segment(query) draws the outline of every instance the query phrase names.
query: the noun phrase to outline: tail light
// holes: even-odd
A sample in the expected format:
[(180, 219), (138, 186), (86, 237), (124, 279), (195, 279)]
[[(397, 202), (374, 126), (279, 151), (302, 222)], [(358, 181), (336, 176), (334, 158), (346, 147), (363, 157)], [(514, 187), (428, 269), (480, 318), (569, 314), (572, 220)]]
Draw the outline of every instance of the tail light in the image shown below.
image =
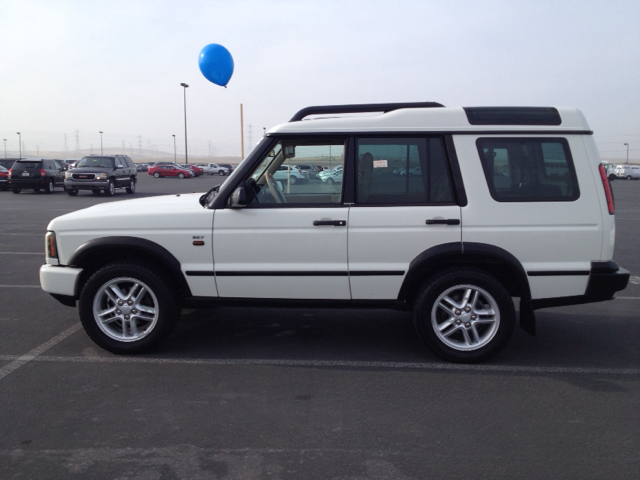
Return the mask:
[(8, 178), (11, 179), (12, 173), (12, 169), (9, 169), (8, 172)]
[(615, 208), (613, 195), (610, 184), (605, 171), (604, 167), (601, 163), (599, 166), (599, 170), (605, 192), (609, 212), (612, 216), (615, 212)]
[(40, 172), (40, 176), (42, 177), (46, 177), (47, 175), (46, 171), (43, 169), (41, 169)]

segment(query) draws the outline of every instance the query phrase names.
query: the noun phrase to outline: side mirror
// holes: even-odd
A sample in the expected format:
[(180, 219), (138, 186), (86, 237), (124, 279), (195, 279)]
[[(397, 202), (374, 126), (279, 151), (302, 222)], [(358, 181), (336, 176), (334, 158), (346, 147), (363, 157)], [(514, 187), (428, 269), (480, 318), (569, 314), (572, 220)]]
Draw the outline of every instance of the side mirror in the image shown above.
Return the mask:
[(123, 168), (123, 165), (117, 165), (116, 169), (117, 168)]
[(232, 194), (230, 198), (230, 204), (231, 208), (242, 208), (248, 204), (247, 200), (246, 191), (244, 186), (238, 186)]

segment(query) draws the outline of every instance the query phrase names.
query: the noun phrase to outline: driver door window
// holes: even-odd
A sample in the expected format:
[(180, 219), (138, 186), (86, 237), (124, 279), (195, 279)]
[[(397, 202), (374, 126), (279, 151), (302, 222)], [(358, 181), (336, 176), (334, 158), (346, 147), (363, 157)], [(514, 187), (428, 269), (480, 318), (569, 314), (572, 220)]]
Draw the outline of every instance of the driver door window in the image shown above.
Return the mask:
[(251, 175), (255, 195), (248, 206), (255, 207), (280, 207), (286, 204), (332, 204), (337, 205), (342, 202), (342, 170), (344, 162), (345, 139), (318, 139), (280, 140), (268, 153)]

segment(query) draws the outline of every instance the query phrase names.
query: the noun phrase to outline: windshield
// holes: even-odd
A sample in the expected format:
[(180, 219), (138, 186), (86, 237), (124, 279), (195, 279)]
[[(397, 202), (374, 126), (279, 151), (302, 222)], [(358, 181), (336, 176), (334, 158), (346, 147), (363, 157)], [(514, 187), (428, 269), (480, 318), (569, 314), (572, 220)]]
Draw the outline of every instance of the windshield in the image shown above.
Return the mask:
[(92, 156), (83, 158), (74, 166), (77, 168), (84, 167), (107, 168), (114, 168), (113, 158), (111, 157)]

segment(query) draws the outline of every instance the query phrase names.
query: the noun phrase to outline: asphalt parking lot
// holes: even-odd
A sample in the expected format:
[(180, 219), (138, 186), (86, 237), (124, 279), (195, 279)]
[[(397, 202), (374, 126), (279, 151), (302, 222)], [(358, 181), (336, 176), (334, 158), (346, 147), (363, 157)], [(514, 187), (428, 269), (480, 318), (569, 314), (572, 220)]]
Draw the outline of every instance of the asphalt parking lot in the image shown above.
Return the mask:
[(612, 302), (537, 311), (538, 335), (532, 338), (518, 328), (504, 352), (487, 364), (469, 366), (444, 363), (422, 346), (413, 330), (410, 314), (394, 311), (285, 310), (252, 308), (184, 310), (180, 325), (158, 351), (144, 356), (120, 357), (101, 350), (83, 332), (75, 309), (63, 306), (39, 289), (38, 270), (44, 259), (44, 236), (48, 222), (59, 215), (100, 202), (127, 200), (143, 196), (204, 191), (227, 178), (214, 176), (191, 179), (155, 179), (141, 173), (137, 193), (131, 196), (119, 189), (113, 198), (83, 192), (72, 198), (59, 189), (52, 194), (0, 192), (0, 386), (0, 479), (44, 478), (169, 479), (366, 479), (381, 480), (443, 478), (640, 478), (640, 455), (640, 182), (613, 181), (616, 202), (617, 238), (615, 260), (631, 272), (633, 283)]

